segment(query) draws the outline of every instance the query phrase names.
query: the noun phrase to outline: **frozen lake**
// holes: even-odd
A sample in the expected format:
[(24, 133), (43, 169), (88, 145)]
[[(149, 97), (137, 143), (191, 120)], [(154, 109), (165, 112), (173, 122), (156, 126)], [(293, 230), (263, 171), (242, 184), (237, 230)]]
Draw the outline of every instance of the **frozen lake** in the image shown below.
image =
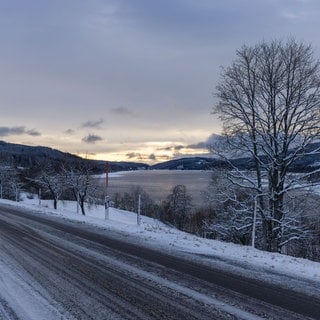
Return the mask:
[(193, 203), (199, 205), (202, 201), (202, 197), (201, 195), (202, 191), (206, 189), (211, 180), (212, 171), (188, 170), (138, 170), (136, 171), (132, 171), (113, 173), (109, 173), (109, 182), (108, 193), (111, 195), (117, 192), (122, 193), (129, 191), (134, 186), (141, 186), (156, 202), (164, 200), (171, 191), (174, 186), (181, 184), (186, 186), (188, 193), (190, 193), (193, 199)]

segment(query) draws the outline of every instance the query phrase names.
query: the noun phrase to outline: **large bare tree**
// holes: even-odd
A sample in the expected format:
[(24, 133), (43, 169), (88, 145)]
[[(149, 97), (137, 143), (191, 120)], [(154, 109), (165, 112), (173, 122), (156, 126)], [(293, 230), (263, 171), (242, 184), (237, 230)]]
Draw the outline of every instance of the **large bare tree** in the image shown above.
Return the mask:
[[(263, 42), (253, 46), (244, 46), (236, 52), (236, 58), (228, 68), (222, 69), (221, 79), (215, 91), (218, 102), (214, 108), (214, 113), (218, 114), (223, 123), (223, 127), (229, 149), (239, 151), (252, 159), (255, 168), (254, 175), (248, 175), (236, 169), (232, 171), (231, 181), (240, 186), (252, 189), (252, 206), (261, 216), (265, 250), (280, 251), (283, 244), (289, 241), (283, 239), (284, 230), (289, 212), (286, 206), (286, 200), (292, 189), (303, 188), (302, 176), (289, 178), (290, 167), (300, 158), (320, 152), (315, 143), (320, 136), (320, 86), (319, 61), (314, 58), (312, 47), (298, 42), (294, 39), (290, 39), (284, 42), (276, 40), (269, 42)], [(308, 172), (304, 177), (312, 173)]]

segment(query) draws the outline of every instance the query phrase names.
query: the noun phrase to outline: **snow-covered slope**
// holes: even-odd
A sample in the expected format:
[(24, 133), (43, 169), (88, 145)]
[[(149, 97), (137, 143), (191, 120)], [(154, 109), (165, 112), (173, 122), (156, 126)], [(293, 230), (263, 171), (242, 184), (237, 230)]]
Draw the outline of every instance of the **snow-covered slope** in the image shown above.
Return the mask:
[[(42, 201), (40, 205), (38, 199), (28, 199), (26, 196), (22, 201), (18, 203), (6, 200), (0, 200), (1, 204), (12, 206), (17, 206), (42, 214), (53, 216), (59, 216), (69, 220), (80, 221), (92, 227), (96, 227), (97, 232), (104, 230), (116, 231), (119, 236), (131, 241), (160, 250), (178, 254), (190, 259), (194, 260), (217, 267), (228, 268), (234, 272), (242, 273), (248, 276), (274, 282), (283, 282), (283, 277), (287, 277), (287, 287), (293, 287), (302, 286), (300, 290), (309, 290), (303, 285), (304, 281), (314, 284), (311, 286), (320, 287), (320, 263), (313, 262), (305, 259), (291, 257), (275, 253), (264, 252), (250, 247), (201, 238), (178, 230), (167, 226), (157, 220), (142, 215), (142, 222), (140, 226), (137, 225), (137, 218), (135, 213), (111, 208), (109, 210), (109, 220), (105, 220), (105, 211), (103, 206), (93, 206), (87, 208), (87, 215), (83, 216), (77, 212), (76, 203), (71, 201), (59, 202), (58, 210), (53, 210), (51, 201)], [(320, 289), (319, 292), (314, 292), (314, 294), (320, 294)], [(296, 281), (303, 281), (299, 284)]]

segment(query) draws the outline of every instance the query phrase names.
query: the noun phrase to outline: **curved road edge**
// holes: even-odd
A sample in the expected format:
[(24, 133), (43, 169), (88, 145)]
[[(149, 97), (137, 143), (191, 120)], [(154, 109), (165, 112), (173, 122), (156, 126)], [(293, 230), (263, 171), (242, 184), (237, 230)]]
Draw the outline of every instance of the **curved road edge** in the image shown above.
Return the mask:
[(31, 211), (10, 206), (5, 206), (1, 205), (0, 209), (4, 208), (6, 213), (17, 216), (29, 219), (67, 233), (107, 246), (112, 249), (120, 251), (127, 254), (132, 255), (177, 271), (181, 272), (210, 283), (217, 285), (265, 302), (291, 311), (307, 317), (311, 317), (315, 319), (320, 319), (320, 297), (305, 294), (276, 285), (268, 283), (216, 268), (198, 263), (154, 249), (140, 245), (121, 240), (110, 234), (103, 234), (89, 230), (81, 224), (62, 218), (36, 214)]

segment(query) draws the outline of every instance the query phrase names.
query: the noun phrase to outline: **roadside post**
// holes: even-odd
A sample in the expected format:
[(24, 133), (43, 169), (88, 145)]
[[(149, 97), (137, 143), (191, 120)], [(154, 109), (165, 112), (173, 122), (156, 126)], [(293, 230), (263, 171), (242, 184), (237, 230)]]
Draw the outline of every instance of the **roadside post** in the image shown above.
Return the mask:
[(106, 196), (105, 199), (105, 220), (108, 220), (109, 218), (109, 214), (110, 200), (108, 196)]

